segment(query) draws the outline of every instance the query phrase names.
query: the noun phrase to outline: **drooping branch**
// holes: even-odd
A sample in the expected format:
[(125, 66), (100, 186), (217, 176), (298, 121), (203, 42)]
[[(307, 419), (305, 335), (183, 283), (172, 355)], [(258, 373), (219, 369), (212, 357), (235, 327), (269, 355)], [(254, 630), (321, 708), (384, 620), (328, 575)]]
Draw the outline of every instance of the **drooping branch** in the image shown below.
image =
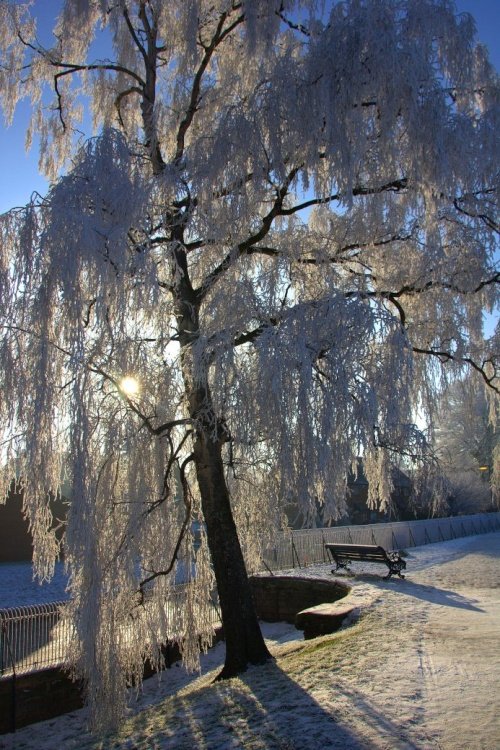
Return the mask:
[(164, 503), (167, 499), (169, 494), (168, 489), (168, 481), (170, 478), (173, 467), (178, 461), (179, 456), (186, 442), (193, 435), (193, 430), (187, 430), (175, 449), (172, 438), (172, 436), (168, 433), (167, 437), (170, 449), (170, 455), (164, 472), (163, 487), (162, 493), (159, 499), (152, 503), (150, 509), (149, 507), (145, 514), (149, 514)]
[[(499, 373), (497, 369), (497, 365), (492, 358), (485, 360), (480, 364), (470, 357), (460, 357), (446, 350), (438, 350), (430, 348), (424, 348), (413, 346), (412, 349), (414, 353), (438, 358), (441, 363), (452, 362), (467, 365), (471, 367), (480, 374), (487, 386), (500, 395), (500, 385), (495, 384), (499, 378)], [(493, 371), (489, 376), (487, 370), (488, 366)]]
[[(479, 363), (473, 357), (465, 356), (459, 356), (447, 350), (428, 348), (423, 348), (409, 342), (414, 353), (435, 357), (439, 359), (441, 363), (452, 362), (469, 366), (479, 373), (487, 385), (495, 392), (500, 394), (498, 366), (494, 358), (488, 358)], [(423, 293), (434, 286), (429, 284), (419, 290), (415, 287), (409, 287), (396, 292), (373, 290), (352, 290), (344, 293), (345, 298), (372, 299), (386, 300), (396, 308), (402, 329), (407, 335), (406, 314), (401, 298), (409, 294)], [(237, 347), (245, 344), (254, 343), (270, 328), (275, 327), (281, 323), (284, 315), (293, 314), (293, 307), (285, 309), (281, 315), (271, 316), (250, 330), (238, 334), (233, 340), (233, 346)], [(451, 289), (465, 295), (473, 292), (457, 289), (451, 285), (444, 285), (440, 282), (436, 282), (436, 287)], [(498, 277), (480, 283), (474, 291), (476, 293), (489, 283), (498, 283)], [(315, 306), (316, 302), (312, 302), (311, 307)]]
[[(137, 403), (121, 389), (119, 380), (111, 375), (102, 368), (88, 363), (82, 363), (82, 366), (88, 371), (101, 376), (105, 380), (114, 386), (130, 409), (140, 420), (151, 435), (158, 436), (169, 433), (178, 426), (186, 425), (193, 423), (189, 417), (167, 421), (155, 427), (151, 420), (139, 407)], [(71, 352), (55, 342), (42, 336), (34, 331), (19, 326), (11, 325), (3, 325), (0, 327), (6, 330), (14, 331), (34, 337), (40, 340), (43, 339), (47, 345), (74, 361), (74, 356)]]
[(172, 431), (175, 427), (191, 423), (192, 419), (186, 418), (168, 421), (156, 427), (153, 424), (150, 417), (147, 417), (139, 407), (136, 401), (129, 396), (121, 389), (119, 381), (108, 373), (103, 368), (93, 366), (89, 364), (86, 368), (91, 372), (98, 374), (113, 385), (121, 395), (129, 408), (140, 420), (151, 435), (158, 436)]
[(120, 109), (120, 104), (122, 99), (133, 92), (143, 96), (145, 83), (139, 75), (130, 69), (115, 63), (107, 62), (88, 64), (80, 64), (64, 63), (50, 58), (45, 50), (40, 49), (36, 51), (45, 58), (54, 67), (64, 69), (54, 75), (54, 89), (57, 99), (58, 105), (57, 107), (62, 128), (66, 131), (66, 124), (63, 113), (63, 97), (59, 87), (59, 81), (69, 75), (74, 75), (81, 72), (100, 71), (109, 71), (123, 74), (130, 77), (135, 80), (138, 86), (133, 86), (120, 93), (116, 98), (115, 102), (121, 122)]
[(59, 73), (55, 73), (55, 79), (59, 80), (61, 78), (69, 75), (73, 75), (80, 72), (103, 71), (122, 73), (125, 75), (134, 79), (141, 89), (145, 86), (145, 82), (138, 73), (126, 67), (119, 64), (106, 61), (86, 64), (77, 64), (53, 60), (49, 57), (46, 57), (50, 64), (57, 68), (62, 68)]
[(139, 585), (139, 589), (141, 596), (141, 602), (145, 593), (145, 589), (153, 580), (170, 574), (178, 558), (179, 551), (183, 540), (191, 522), (192, 512), (192, 497), (190, 488), (185, 475), (186, 466), (195, 459), (191, 453), (183, 462), (179, 468), (182, 488), (182, 494), (185, 507), (185, 514), (170, 561), (169, 565), (160, 571), (152, 571), (151, 574), (142, 580)]
[(120, 92), (115, 99), (115, 107), (117, 111), (118, 120), (122, 128), (125, 130), (125, 124), (122, 117), (121, 108), (121, 104), (124, 99), (129, 96), (133, 94), (137, 94), (142, 97), (143, 95), (143, 90), (136, 86), (132, 86)]

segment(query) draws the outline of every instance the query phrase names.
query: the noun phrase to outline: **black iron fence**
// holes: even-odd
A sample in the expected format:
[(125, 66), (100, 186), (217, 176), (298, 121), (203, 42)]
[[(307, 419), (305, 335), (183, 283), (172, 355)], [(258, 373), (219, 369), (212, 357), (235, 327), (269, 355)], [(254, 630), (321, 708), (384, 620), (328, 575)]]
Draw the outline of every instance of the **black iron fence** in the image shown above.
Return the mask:
[(64, 658), (65, 647), (69, 641), (68, 625), (60, 620), (60, 612), (64, 602), (51, 602), (51, 603), (0, 609), (0, 675), (33, 671), (62, 662)]
[[(37, 605), (0, 609), (0, 677), (10, 677), (64, 664), (66, 660), (72, 633), (70, 620), (61, 617), (61, 611), (66, 602), (53, 602)], [(183, 632), (185, 617), (185, 601), (188, 587), (184, 584), (175, 587), (166, 603), (166, 623), (165, 642), (174, 641)], [(209, 610), (210, 623), (215, 629), (220, 623), (220, 612), (215, 597)]]

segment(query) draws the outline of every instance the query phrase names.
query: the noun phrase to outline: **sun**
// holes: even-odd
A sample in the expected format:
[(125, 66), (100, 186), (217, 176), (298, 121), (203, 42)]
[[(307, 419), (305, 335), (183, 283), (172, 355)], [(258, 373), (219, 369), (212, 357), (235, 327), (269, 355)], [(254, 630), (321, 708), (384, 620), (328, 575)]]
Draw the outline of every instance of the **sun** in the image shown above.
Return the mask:
[(127, 396), (134, 396), (138, 394), (140, 389), (139, 381), (133, 376), (127, 375), (120, 380), (119, 386), (120, 390)]

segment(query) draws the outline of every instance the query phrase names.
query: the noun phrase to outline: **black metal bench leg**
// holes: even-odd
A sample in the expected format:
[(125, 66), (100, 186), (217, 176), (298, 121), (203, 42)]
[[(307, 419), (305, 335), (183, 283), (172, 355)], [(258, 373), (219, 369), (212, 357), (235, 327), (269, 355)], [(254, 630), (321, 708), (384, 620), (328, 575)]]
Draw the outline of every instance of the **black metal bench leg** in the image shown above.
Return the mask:
[(405, 579), (405, 577), (401, 572), (401, 568), (397, 565), (389, 567), (389, 572), (385, 577), (384, 575), (384, 580), (390, 579), (393, 574), (397, 574), (401, 579)]
[(335, 561), (336, 567), (330, 572), (333, 574), (339, 569), (341, 568), (346, 570), (347, 572), (349, 569), (350, 562), (348, 561), (343, 561), (335, 559)]

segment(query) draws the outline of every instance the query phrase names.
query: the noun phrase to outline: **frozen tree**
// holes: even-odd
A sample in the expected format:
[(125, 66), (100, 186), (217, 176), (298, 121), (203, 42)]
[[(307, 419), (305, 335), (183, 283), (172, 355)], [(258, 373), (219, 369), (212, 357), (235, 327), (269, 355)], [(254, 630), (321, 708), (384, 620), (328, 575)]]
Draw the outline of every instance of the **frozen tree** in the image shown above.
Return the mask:
[[(0, 95), (7, 121), (19, 100), (27, 97), (33, 110), (26, 143), (39, 136), (40, 166), (53, 182), (49, 193), (1, 217), (0, 277), (2, 458), (6, 488), (15, 469), (24, 489), (24, 506), (34, 534), (36, 566), (40, 577), (49, 577), (59, 550), (46, 500), (65, 477), (72, 487), (64, 547), (71, 585), (75, 669), (85, 677), (96, 724), (119, 720), (127, 681), (140, 675), (144, 658), (156, 659), (167, 628), (172, 590), (181, 561), (189, 579), (177, 630), (187, 666), (196, 667), (199, 634), (205, 646), (211, 635), (207, 614), (215, 575), (226, 640), (225, 677), (269, 658), (254, 611), (247, 576), (282, 522), (284, 502), (297, 501), (305, 518), (316, 516), (318, 503), (326, 520), (342, 514), (348, 467), (363, 454), (374, 503), (388, 495), (391, 457), (405, 451), (416, 461), (426, 447), (412, 420), (415, 408), (432, 413), (442, 374), (469, 367), (493, 389), (498, 387), (498, 337), (484, 343), (481, 333), (482, 310), (495, 304), (500, 275), (494, 264), (497, 232), (498, 80), (475, 36), (474, 21), (447, 0), (351, 0), (327, 4), (314, 0), (65, 0), (50, 48), (41, 42), (28, 6), (0, 0)], [(96, 137), (84, 143), (77, 140), (85, 112), (91, 114)], [(201, 546), (193, 544), (194, 521), (201, 530)]]
[(470, 376), (453, 381), (442, 395), (439, 401), (435, 434), (435, 442), (440, 461), (451, 486), (451, 491), (455, 500), (454, 509), (459, 503), (461, 508), (490, 507), (492, 499), (497, 498), (500, 485), (500, 448), (498, 403), (487, 398), (488, 394)]

